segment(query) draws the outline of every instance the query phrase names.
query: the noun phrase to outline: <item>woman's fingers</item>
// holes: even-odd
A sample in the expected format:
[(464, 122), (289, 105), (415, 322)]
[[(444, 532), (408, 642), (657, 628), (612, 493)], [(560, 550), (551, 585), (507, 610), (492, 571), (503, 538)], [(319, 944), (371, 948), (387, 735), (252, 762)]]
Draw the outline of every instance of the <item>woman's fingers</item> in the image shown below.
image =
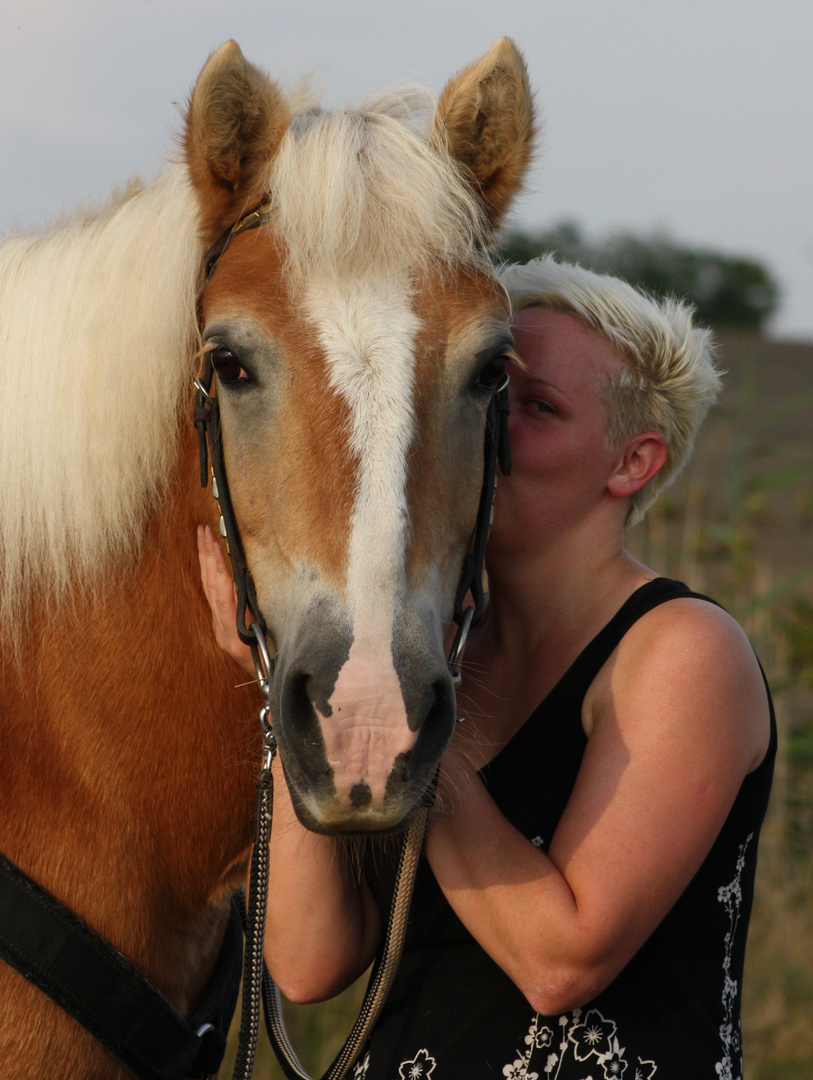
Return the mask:
[(214, 564), (214, 575), (213, 588), (216, 606), (219, 614), (231, 624), (235, 624), (237, 609), (237, 593), (233, 578), (220, 546), (216, 541), (210, 529), (206, 525), (205, 534), (207, 549), (211, 551)]
[(218, 549), (211, 531), (208, 526), (198, 526), (197, 533), (197, 542), (201, 577), (204, 593), (214, 613), (214, 604), (217, 593), (217, 577), (218, 573), (217, 560)]
[(237, 597), (235, 585), (224, 555), (209, 526), (197, 526), (197, 541), (202, 587), (211, 611), (216, 643), (248, 671), (254, 672), (250, 649), (240, 639), (236, 628), (237, 608)]

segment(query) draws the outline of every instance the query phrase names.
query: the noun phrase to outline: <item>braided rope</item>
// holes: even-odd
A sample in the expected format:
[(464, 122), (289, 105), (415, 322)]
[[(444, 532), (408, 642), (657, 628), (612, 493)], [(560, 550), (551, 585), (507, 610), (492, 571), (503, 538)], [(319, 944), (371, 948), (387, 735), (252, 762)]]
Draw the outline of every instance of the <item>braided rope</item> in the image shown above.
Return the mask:
[(262, 982), (264, 970), (263, 945), (268, 888), (269, 848), (273, 798), (273, 779), (270, 766), (271, 755), (267, 753), (257, 785), (257, 794), (254, 842), (251, 860), (246, 925), (241, 1022), (238, 1046), (232, 1080), (250, 1080), (253, 1070), (260, 1025), (260, 1007)]
[[(379, 1015), (392, 984), (400, 962), (408, 920), (409, 909), (429, 812), (429, 807), (421, 807), (411, 821), (406, 834), (397, 870), (387, 929), (381, 951), (376, 961), (358, 1017), (343, 1047), (321, 1080), (343, 1080), (359, 1056)], [(289, 1080), (314, 1080), (301, 1064), (289, 1039), (285, 1026), (280, 991), (266, 970), (263, 977), (263, 1000), (266, 1026), (272, 1045)]]

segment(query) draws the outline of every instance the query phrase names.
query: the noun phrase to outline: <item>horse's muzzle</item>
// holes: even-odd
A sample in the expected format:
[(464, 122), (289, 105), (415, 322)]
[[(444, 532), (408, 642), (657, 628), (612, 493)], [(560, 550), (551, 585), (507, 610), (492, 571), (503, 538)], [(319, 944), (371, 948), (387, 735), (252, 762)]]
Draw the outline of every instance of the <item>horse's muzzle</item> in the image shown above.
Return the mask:
[(301, 655), (282, 672), (274, 724), (285, 774), (297, 814), (304, 825), (313, 831), (327, 833), (364, 833), (397, 830), (425, 796), (455, 725), (455, 704), (453, 682), (442, 657), (411, 662), (408, 690), (404, 693), (393, 663), (374, 665), (350, 648), (347, 660), (334, 675), (332, 689), (328, 691), (331, 677)]

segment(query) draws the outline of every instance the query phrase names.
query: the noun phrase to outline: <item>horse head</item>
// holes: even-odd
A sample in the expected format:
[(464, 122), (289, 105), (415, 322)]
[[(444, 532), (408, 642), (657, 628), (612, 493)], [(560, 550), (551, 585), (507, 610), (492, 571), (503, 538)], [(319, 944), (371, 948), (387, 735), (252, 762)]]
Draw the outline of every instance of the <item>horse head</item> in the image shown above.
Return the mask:
[[(271, 690), (275, 733), (297, 813), (308, 828), (331, 832), (386, 830), (398, 826), (421, 801), (456, 723), (454, 687), (444, 654), (444, 639), (479, 500), (486, 411), (511, 351), (508, 303), (483, 254), (521, 185), (531, 153), (534, 113), (523, 61), (511, 42), (503, 38), (483, 58), (450, 81), (430, 116), (419, 118), (415, 96), (369, 98), (361, 110), (331, 113), (296, 106), (230, 42), (209, 58), (187, 109), (185, 152), (206, 242), (225, 236), (199, 305), (203, 347), (213, 366), (231, 500), (262, 613), (277, 652)], [(256, 228), (231, 228), (257, 208)]]

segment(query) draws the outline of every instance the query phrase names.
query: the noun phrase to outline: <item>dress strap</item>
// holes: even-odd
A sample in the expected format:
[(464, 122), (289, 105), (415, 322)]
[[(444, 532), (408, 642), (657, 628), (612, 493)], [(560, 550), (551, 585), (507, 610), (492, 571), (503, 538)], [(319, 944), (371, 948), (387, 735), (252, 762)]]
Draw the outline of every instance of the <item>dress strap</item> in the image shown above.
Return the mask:
[(634, 591), (610, 620), (585, 647), (542, 704), (543, 708), (554, 700), (560, 705), (563, 697), (580, 708), (587, 690), (629, 629), (646, 613), (663, 603), (676, 598), (695, 598), (714, 603), (710, 598), (694, 592), (682, 582), (659, 576)]
[(547, 740), (556, 731), (556, 738), (576, 742), (583, 748), (587, 741), (581, 723), (581, 710), (587, 690), (629, 629), (646, 613), (663, 603), (676, 598), (696, 598), (718, 605), (711, 598), (694, 592), (682, 582), (662, 577), (647, 582), (631, 594), (616, 613), (586, 646), (521, 727), (495, 757), (482, 768), (481, 775), (490, 777), (496, 769), (504, 767), (515, 753), (530, 752), (528, 739), (533, 741), (543, 729)]

